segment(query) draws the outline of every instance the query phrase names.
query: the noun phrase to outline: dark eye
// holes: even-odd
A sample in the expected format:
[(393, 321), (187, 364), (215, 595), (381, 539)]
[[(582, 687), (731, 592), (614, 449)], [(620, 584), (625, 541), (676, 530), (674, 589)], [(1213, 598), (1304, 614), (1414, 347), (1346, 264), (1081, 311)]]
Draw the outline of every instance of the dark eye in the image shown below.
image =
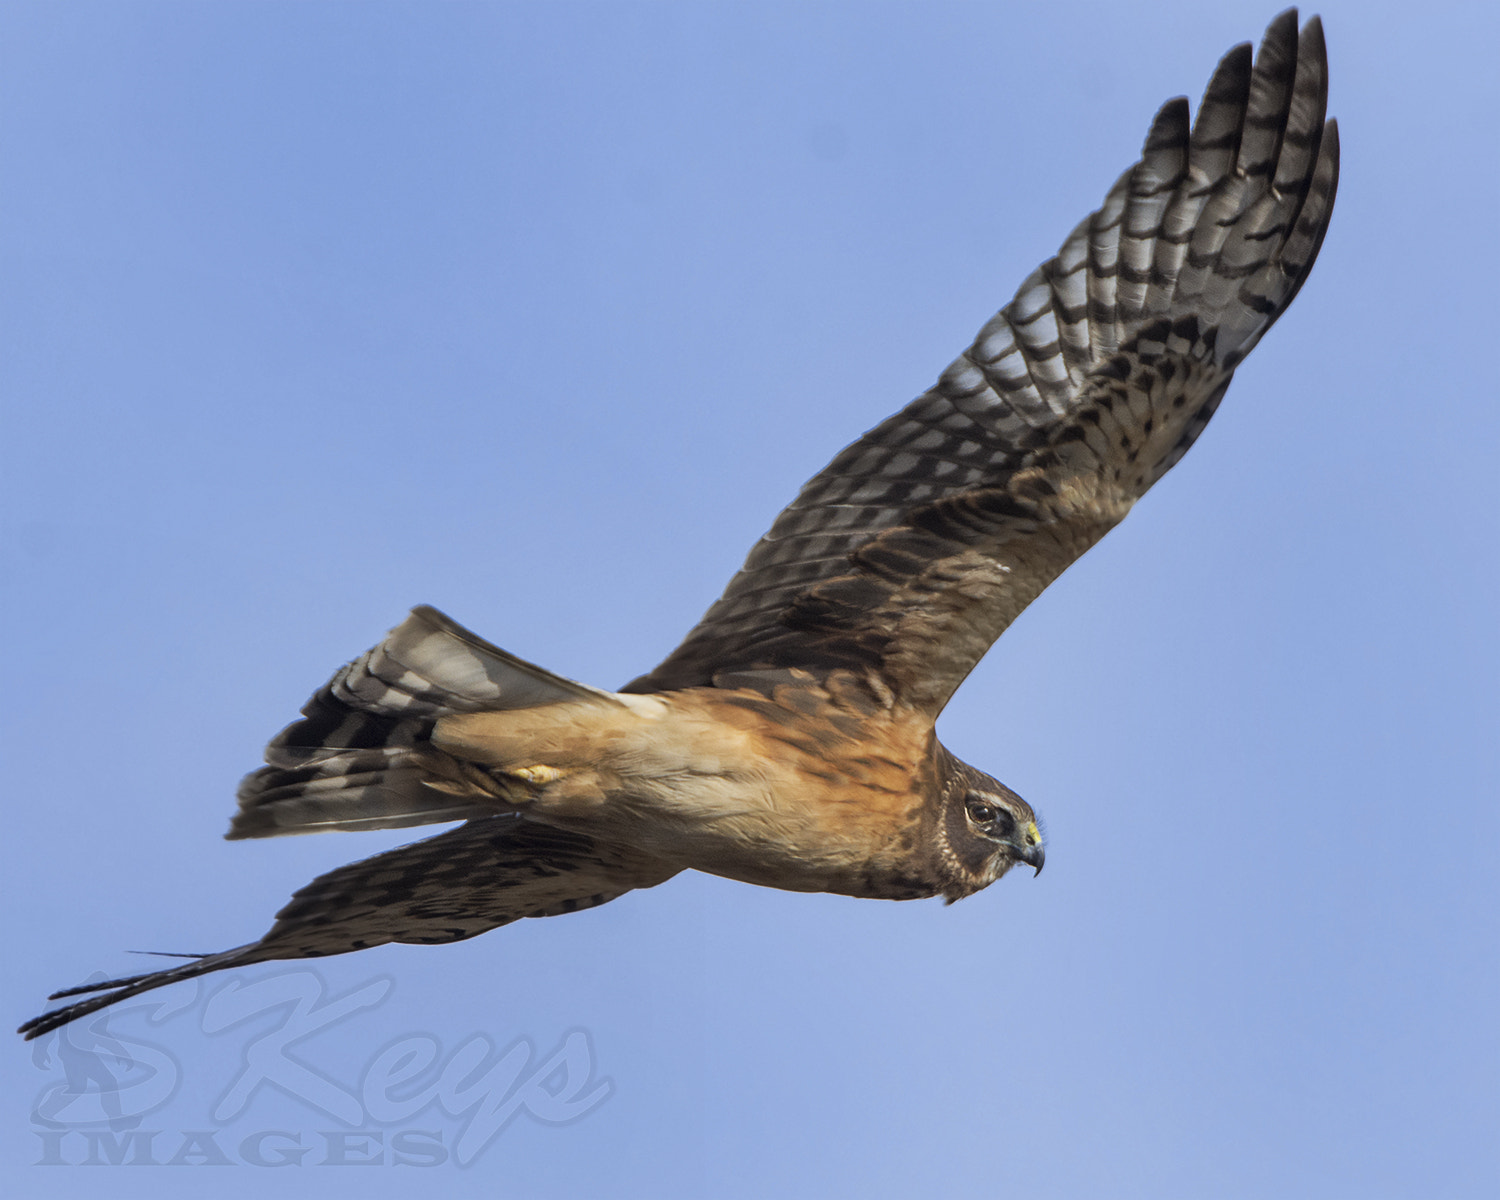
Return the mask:
[(986, 825), (993, 821), (997, 814), (997, 810), (992, 806), (980, 800), (970, 799), (967, 803), (967, 810), (970, 817), (977, 824)]

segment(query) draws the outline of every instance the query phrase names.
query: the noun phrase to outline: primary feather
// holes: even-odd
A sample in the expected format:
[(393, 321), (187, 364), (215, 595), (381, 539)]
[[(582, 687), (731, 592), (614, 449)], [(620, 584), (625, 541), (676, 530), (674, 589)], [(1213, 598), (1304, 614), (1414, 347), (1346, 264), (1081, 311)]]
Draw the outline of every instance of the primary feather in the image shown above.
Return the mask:
[(876, 672), (897, 695), (935, 715), (994, 640), (1050, 582), (1129, 512), (1131, 505), (1179, 460), (1208, 423), (1237, 366), (1301, 289), (1326, 231), (1337, 183), (1337, 130), (1325, 117), (1327, 72), (1321, 25), (1315, 17), (1299, 33), (1294, 9), (1272, 23), (1254, 63), (1248, 43), (1230, 50), (1218, 66), (1193, 125), (1186, 99), (1169, 100), (1153, 121), (1140, 159), (981, 332), (932, 389), (841, 452), (780, 515), (719, 599), (667, 660), (624, 690), (649, 693), (710, 684), (720, 675), (785, 668), (821, 674), (843, 669)]

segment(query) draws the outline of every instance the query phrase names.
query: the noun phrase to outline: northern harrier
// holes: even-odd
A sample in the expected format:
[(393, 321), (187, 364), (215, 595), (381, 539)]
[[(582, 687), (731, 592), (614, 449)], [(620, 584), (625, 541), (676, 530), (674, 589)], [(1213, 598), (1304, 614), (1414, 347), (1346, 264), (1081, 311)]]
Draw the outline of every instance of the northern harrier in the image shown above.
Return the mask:
[(100, 992), (21, 1026), (28, 1038), (153, 987), (248, 963), (336, 954), (391, 942), (443, 944), (525, 918), (573, 912), (664, 881), (688, 867), (768, 887), (893, 899), (974, 894), (1019, 862), (1041, 870), (1044, 850), (1032, 808), (1006, 786), (953, 757), (935, 738), (934, 720), (993, 641), (1046, 586), (1120, 520), (1201, 434), (1241, 362), (1305, 282), (1328, 225), (1338, 177), (1337, 127), (1325, 121), (1326, 63), (1321, 25), (1288, 11), (1273, 21), (1255, 60), (1248, 44), (1231, 49), (1214, 73), (1194, 123), (1186, 99), (1171, 99), (1153, 120), (1141, 158), (926, 393), (844, 450), (801, 490), (698, 625), (665, 661), (615, 694), (563, 679), (497, 649), (430, 608), (418, 608), (378, 646), (339, 671), (267, 749), (267, 765), (243, 780), (231, 839), (464, 821), (458, 828), (325, 874), (297, 893), (261, 940), (160, 972), (65, 990), (53, 998)]

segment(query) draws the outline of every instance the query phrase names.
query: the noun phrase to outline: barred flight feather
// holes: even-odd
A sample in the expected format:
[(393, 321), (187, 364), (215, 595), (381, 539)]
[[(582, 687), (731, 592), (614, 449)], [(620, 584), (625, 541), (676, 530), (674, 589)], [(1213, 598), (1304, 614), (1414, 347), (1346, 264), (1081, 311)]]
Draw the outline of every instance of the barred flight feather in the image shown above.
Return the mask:
[(1269, 26), (1257, 57), (1246, 44), (1230, 50), (1213, 73), (1195, 122), (1185, 99), (1169, 100), (1152, 122), (1139, 161), (1111, 187), (1100, 209), (1078, 224), (1055, 256), (1033, 273), (929, 391), (841, 452), (780, 515), (718, 601), (667, 660), (624, 690), (654, 692), (711, 684), (718, 676), (794, 667), (820, 674), (849, 669), (878, 675), (894, 693), (935, 716), (992, 642), (1047, 584), (1108, 530), (1192, 445), (1221, 401), (1235, 368), (1298, 293), (1321, 243), (1337, 189), (1337, 126), (1325, 120), (1327, 73), (1321, 26), (1315, 17), (1299, 32), (1294, 9)]

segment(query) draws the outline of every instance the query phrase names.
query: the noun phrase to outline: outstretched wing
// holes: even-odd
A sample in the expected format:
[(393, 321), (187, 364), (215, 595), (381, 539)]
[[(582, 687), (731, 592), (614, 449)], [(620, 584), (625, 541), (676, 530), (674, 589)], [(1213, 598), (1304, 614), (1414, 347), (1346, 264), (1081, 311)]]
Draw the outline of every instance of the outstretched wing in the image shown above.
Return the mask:
[(522, 918), (558, 915), (600, 905), (633, 889), (653, 886), (671, 877), (679, 869), (641, 852), (510, 815), (472, 821), (439, 835), (333, 870), (298, 891), (277, 916), (274, 926), (257, 942), (157, 972), (55, 992), (52, 999), (97, 992), (103, 993), (39, 1016), (18, 1029), (29, 1039), (119, 1001), (162, 986), (228, 968), (272, 960), (323, 957), (394, 942), (434, 944), (463, 940)]
[(1322, 29), (1314, 17), (1299, 34), (1295, 9), (1273, 22), (1253, 63), (1248, 43), (1226, 54), (1209, 85), (1194, 125), (1186, 99), (1168, 101), (1151, 126), (1141, 159), (948, 369), (934, 388), (840, 453), (779, 517), (722, 596), (672, 655), (625, 691), (672, 690), (757, 671), (797, 668), (822, 676), (842, 668), (875, 675), (906, 702), (935, 715), (1001, 632), (1050, 582), (1115, 524), (1186, 451), (1208, 422), (1239, 363), (1292, 300), (1312, 267), (1331, 213), (1337, 181), (1337, 130), (1325, 117), (1327, 72)]

